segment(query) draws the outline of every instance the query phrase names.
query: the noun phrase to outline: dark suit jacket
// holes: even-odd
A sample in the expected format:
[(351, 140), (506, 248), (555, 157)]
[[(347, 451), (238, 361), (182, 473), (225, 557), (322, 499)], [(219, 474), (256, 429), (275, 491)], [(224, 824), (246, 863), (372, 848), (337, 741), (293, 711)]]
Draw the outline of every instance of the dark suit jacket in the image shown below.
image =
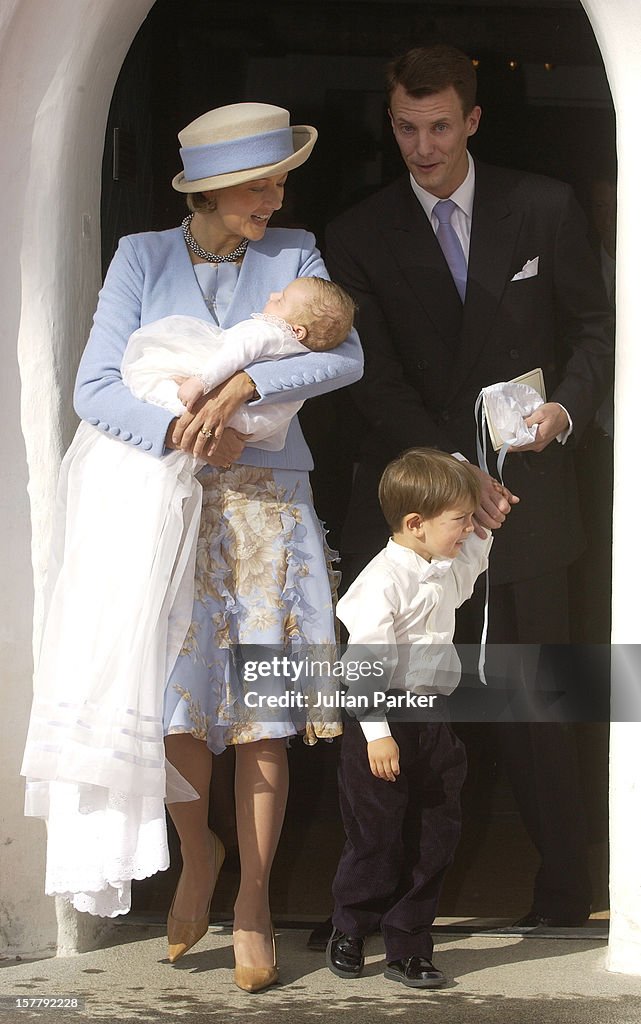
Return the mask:
[[(388, 535), (376, 498), (377, 480), (386, 462), (407, 447), (421, 444), (461, 453), (476, 463), (474, 403), (481, 388), (541, 366), (549, 399), (563, 403), (573, 419), (575, 440), (592, 417), (611, 380), (612, 352), (611, 318), (599, 271), (588, 243), (584, 218), (568, 185), (541, 176), (476, 164), (476, 184), (472, 222), (466, 300), (463, 308), (437, 239), (405, 176), (334, 220), (327, 229), (327, 261), (331, 276), (349, 290), (359, 305), (358, 326), (365, 354), (365, 375), (349, 392), (366, 422), (360, 457), (341, 547), (345, 553), (375, 551)], [(580, 554), (583, 543), (570, 441), (565, 447), (553, 441), (542, 453), (508, 454), (504, 472), (505, 482), (521, 499), (496, 535), (491, 568), (494, 583), (528, 579), (568, 564)], [(539, 256), (538, 276), (512, 281), (527, 261)]]

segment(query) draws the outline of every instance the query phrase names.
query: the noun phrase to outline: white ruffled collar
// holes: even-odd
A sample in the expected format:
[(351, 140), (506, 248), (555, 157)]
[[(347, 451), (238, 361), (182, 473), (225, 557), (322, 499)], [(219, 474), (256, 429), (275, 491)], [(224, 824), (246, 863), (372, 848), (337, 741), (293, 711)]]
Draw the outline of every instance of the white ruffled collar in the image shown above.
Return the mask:
[(435, 559), (428, 561), (411, 549), (399, 544), (391, 538), (387, 542), (386, 553), (391, 560), (417, 574), (419, 582), (425, 582), (442, 577), (447, 573), (452, 564), (453, 559)]
[(260, 320), (278, 328), (281, 329), (288, 338), (301, 344), (292, 326), (285, 320), (273, 314), (257, 313), (252, 313), (251, 316), (254, 319)]

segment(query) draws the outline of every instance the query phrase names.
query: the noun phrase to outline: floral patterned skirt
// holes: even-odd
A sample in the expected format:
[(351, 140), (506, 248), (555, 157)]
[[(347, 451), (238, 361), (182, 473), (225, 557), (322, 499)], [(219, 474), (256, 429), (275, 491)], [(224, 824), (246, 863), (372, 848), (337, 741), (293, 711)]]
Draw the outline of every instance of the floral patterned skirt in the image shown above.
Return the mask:
[(198, 476), (203, 488), (203, 506), (198, 542), (192, 622), (164, 693), (164, 734), (188, 733), (205, 741), (215, 754), (229, 745), (302, 734), (308, 743), (337, 736), (342, 732), (336, 698), (339, 681), (331, 668), (336, 665), (334, 605), (339, 574), (331, 569), (330, 559), (335, 556), (326, 546), (323, 530), (315, 514), (308, 476), (305, 472), (235, 465), (228, 471), (205, 469)]

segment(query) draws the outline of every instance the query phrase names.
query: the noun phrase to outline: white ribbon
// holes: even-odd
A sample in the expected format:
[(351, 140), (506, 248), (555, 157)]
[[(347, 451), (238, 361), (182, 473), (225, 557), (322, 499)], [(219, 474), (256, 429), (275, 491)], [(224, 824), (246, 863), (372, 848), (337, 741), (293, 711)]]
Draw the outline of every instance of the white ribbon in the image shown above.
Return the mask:
[[(497, 475), (503, 486), (503, 469), (508, 450), (532, 443), (536, 438), (538, 424), (528, 427), (524, 420), (543, 403), (543, 398), (533, 387), (516, 381), (498, 383), (482, 389), (476, 399), (474, 412), (477, 429), (476, 443), (478, 466), (490, 476), (487, 460), (487, 427), (489, 414), (495, 432), (503, 442), (497, 454)], [(489, 567), (486, 573), (486, 589), (482, 635), (478, 668), (480, 681), (487, 686), (484, 668), (489, 619)]]

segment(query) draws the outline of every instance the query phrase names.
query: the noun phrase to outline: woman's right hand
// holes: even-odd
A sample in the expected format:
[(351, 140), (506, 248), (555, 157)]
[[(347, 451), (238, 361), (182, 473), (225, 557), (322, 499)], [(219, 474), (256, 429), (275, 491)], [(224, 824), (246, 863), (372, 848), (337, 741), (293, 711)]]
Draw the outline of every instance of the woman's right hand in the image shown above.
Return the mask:
[(213, 466), (227, 468), (240, 457), (245, 447), (246, 437), (232, 428), (225, 428), (212, 455), (207, 456), (201, 455), (207, 463)]
[(197, 401), (192, 411), (187, 411), (175, 421), (173, 436), (174, 447), (191, 452), (198, 457), (208, 459), (215, 454), (224, 430), (236, 410), (254, 394), (254, 383), (244, 371), (239, 371)]
[[(212, 466), (227, 468), (240, 457), (245, 446), (246, 436), (231, 428), (225, 428), (222, 433), (217, 443), (215, 451), (209, 456), (200, 453), (199, 457)], [(174, 431), (178, 420), (174, 418), (169, 425), (165, 440), (165, 447), (174, 450), (190, 451), (181, 445), (176, 444), (174, 440)]]

